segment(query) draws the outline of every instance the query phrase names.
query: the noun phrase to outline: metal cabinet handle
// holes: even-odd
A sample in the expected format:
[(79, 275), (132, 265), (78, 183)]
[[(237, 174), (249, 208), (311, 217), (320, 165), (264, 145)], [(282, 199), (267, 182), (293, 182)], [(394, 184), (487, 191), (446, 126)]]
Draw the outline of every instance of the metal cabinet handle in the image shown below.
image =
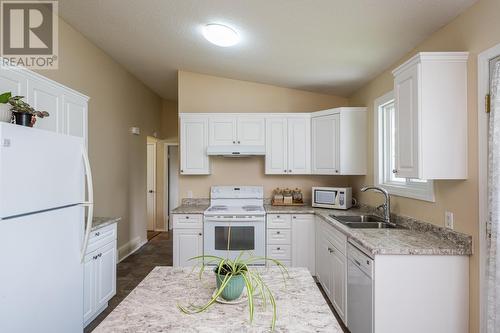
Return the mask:
[(200, 233), (198, 233), (199, 236), (203, 236), (202, 235), (201, 231)]
[(184, 218), (188, 219), (191, 217), (187, 216)]
[(397, 169), (394, 169), (393, 168), (392, 173), (396, 174), (397, 173)]
[(277, 231), (278, 236), (280, 233), (280, 231)]
[(95, 235), (96, 237), (100, 235), (100, 232), (96, 232)]
[(233, 141), (233, 144), (236, 144), (236, 141)]
[(333, 253), (334, 251), (332, 248), (328, 247), (328, 249), (329, 253)]
[(101, 257), (102, 255), (102, 253), (100, 253), (99, 252), (98, 257)]
[(339, 173), (339, 171), (337, 170), (335, 170), (335, 173)]
[(298, 217), (294, 216), (293, 215), (293, 219), (296, 219)]
[(240, 141), (237, 141), (238, 144), (240, 144)]
[(280, 217), (280, 215), (277, 215), (278, 220)]
[(361, 266), (361, 263), (355, 259), (352, 260), (359, 266)]
[(279, 247), (277, 247), (277, 250), (281, 250), (281, 248)]
[(185, 171), (181, 169), (180, 172), (183, 173)]
[(293, 170), (288, 170), (289, 173), (293, 172), (291, 171)]
[(285, 168), (284, 172), (286, 173), (287, 171)]

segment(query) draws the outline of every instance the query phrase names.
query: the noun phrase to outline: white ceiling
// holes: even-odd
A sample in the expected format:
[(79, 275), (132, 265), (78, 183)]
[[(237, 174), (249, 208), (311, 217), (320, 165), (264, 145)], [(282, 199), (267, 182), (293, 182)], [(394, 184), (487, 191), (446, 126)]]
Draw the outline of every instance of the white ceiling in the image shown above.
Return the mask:
[[(157, 93), (166, 99), (177, 99), (177, 69), (294, 88), (347, 96), (394, 63), (433, 32), (447, 23), (472, 4), (475, 0), (112, 0), (60, 0), (59, 5), (60, 14), (65, 20), (125, 67)], [(202, 37), (200, 29), (205, 23), (224, 23), (236, 29), (242, 37), (241, 43), (233, 47), (223, 48), (210, 44)]]

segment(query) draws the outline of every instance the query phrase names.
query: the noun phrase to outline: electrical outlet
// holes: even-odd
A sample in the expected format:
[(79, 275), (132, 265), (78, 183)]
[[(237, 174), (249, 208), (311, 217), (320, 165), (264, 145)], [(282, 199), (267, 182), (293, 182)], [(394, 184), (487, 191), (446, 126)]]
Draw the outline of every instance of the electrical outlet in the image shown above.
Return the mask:
[(452, 212), (446, 211), (445, 214), (445, 227), (450, 229), (454, 229), (454, 214)]
[(188, 190), (187, 193), (187, 198), (193, 198), (193, 192), (190, 190)]

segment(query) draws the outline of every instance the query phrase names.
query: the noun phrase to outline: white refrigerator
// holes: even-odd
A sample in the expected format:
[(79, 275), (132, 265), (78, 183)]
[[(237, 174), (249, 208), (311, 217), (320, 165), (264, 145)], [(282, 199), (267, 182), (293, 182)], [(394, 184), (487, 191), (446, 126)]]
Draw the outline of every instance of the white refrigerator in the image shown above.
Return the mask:
[(83, 269), (82, 260), (91, 226), (92, 216), (92, 179), (84, 139), (41, 130), (0, 122), (0, 332), (62, 332), (83, 332)]

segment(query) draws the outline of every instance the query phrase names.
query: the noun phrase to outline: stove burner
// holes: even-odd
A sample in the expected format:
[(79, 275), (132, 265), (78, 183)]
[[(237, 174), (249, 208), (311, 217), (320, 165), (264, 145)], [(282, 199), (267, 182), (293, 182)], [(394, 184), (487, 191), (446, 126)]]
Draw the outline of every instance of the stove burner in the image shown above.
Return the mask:
[(228, 210), (227, 206), (218, 205), (210, 207), (210, 211), (224, 211)]
[(248, 211), (261, 211), (262, 209), (262, 207), (261, 206), (253, 205), (248, 205), (246, 206), (242, 206), (243, 210)]

